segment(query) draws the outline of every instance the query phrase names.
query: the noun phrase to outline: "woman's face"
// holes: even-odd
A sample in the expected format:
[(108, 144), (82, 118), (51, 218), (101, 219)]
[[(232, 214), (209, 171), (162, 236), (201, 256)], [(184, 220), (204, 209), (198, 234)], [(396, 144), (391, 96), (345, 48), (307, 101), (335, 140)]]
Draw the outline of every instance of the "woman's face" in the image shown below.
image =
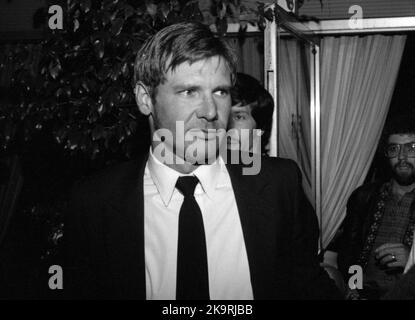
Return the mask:
[(227, 142), (228, 146), (228, 149), (236, 150), (251, 151), (253, 146), (253, 129), (256, 129), (256, 123), (251, 113), (252, 109), (250, 104), (244, 105), (240, 103), (232, 106), (228, 125), (228, 138)]

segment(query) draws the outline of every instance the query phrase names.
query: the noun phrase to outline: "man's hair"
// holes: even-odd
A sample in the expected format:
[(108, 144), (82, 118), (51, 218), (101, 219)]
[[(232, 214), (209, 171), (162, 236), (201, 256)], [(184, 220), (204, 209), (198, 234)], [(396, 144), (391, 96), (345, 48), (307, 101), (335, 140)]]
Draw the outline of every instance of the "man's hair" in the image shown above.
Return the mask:
[(415, 113), (401, 113), (403, 114), (396, 115), (391, 118), (386, 123), (382, 134), (381, 145), (382, 153), (387, 144), (388, 138), (394, 134), (415, 134)]
[(170, 70), (174, 71), (176, 67), (185, 62), (191, 63), (217, 56), (223, 57), (231, 73), (231, 79), (233, 83), (236, 74), (237, 58), (235, 51), (226, 43), (224, 39), (217, 37), (206, 25), (195, 22), (182, 22), (171, 25), (161, 30), (147, 40), (137, 53), (134, 69), (134, 86), (140, 81), (148, 88), (150, 94), (154, 99), (156, 87), (164, 82), (166, 73)]
[(237, 73), (235, 84), (231, 91), (232, 99), (232, 105), (239, 103), (243, 105), (251, 104), (251, 113), (256, 123), (257, 128), (264, 131), (261, 140), (264, 147), (267, 144), (271, 133), (272, 123), (272, 118), (274, 107), (273, 99), (271, 95), (261, 84), (258, 80), (251, 76), (243, 73)]

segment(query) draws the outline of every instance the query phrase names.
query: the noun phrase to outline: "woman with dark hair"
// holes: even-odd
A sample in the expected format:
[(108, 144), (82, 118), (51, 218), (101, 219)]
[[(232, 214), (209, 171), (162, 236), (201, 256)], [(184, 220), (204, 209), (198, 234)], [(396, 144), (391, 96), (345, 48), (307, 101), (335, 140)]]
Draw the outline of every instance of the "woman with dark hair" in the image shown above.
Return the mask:
[(232, 108), (228, 125), (229, 132), (228, 137), (228, 148), (249, 151), (254, 151), (254, 141), (259, 135), (261, 136), (260, 153), (266, 153), (266, 146), (268, 143), (271, 132), (272, 124), (272, 118), (274, 107), (273, 99), (269, 92), (260, 84), (260, 82), (251, 76), (243, 73), (237, 73), (235, 85), (231, 91), (232, 99)]

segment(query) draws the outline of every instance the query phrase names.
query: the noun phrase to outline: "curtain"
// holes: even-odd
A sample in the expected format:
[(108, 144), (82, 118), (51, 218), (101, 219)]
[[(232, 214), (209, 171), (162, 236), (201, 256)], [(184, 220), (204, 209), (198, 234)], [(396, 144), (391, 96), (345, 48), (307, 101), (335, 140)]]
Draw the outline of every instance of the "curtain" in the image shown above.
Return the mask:
[(354, 190), (363, 183), (374, 156), (388, 111), (398, 72), (404, 47), (406, 36), (400, 35), (387, 36), (383, 35), (370, 35), (362, 37), (356, 36), (328, 37), (322, 38), (321, 49), (321, 163), (322, 187), (322, 215), (321, 220), (323, 249), (327, 246), (335, 234), (346, 213), (346, 204), (349, 197)]
[(240, 41), (241, 53), (241, 72), (251, 75), (262, 83), (264, 82), (264, 67), (263, 44), (263, 35), (259, 36), (251, 36), (245, 37), (241, 43)]
[(309, 48), (305, 46), (299, 41), (295, 39), (280, 39), (278, 43), (278, 71), (279, 119), (278, 123), (279, 131), (279, 155), (285, 158), (289, 158), (297, 162), (302, 172), (303, 180), (303, 187), (306, 195), (314, 207), (314, 198), (312, 192), (311, 169), (311, 138), (310, 115), (310, 73)]
[(238, 56), (239, 61), (238, 62), (237, 71), (251, 75), (263, 84), (264, 80), (264, 65), (263, 42), (263, 35), (255, 35), (253, 36), (248, 36), (241, 38), (237, 36), (233, 36), (225, 39), (235, 50)]

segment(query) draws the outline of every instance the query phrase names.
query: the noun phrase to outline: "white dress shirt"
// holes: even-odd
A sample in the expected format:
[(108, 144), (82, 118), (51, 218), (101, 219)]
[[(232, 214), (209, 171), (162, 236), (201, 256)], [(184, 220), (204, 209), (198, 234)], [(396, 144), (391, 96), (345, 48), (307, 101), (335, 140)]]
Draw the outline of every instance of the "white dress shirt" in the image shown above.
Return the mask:
[[(216, 162), (210, 165), (199, 166), (191, 175), (195, 175), (200, 181), (195, 190), (195, 198), (201, 210), (205, 230), (207, 250), (210, 299), (215, 300), (225, 299), (246, 300), (253, 299), (247, 255), (239, 215), (231, 182), (227, 169), (222, 159), (218, 158)], [(175, 187), (178, 177), (184, 175), (168, 167), (156, 159), (150, 150), (149, 158), (145, 169), (144, 182), (145, 248), (146, 288), (146, 298), (160, 300), (176, 298), (176, 275), (179, 213), (183, 200), (183, 196)]]

